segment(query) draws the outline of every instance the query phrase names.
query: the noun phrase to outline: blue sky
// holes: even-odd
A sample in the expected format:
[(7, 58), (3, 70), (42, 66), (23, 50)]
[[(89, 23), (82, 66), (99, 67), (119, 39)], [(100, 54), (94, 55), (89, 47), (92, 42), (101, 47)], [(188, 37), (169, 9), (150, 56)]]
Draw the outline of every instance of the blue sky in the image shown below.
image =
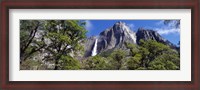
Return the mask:
[(88, 30), (87, 37), (99, 35), (99, 33), (103, 31), (108, 28), (112, 27), (116, 22), (120, 21), (124, 22), (135, 32), (137, 32), (138, 28), (143, 27), (141, 28), (151, 29), (156, 31), (163, 37), (176, 45), (177, 45), (177, 44), (180, 40), (180, 28), (177, 28), (173, 26), (174, 24), (175, 23), (171, 23), (167, 25), (164, 24), (164, 20), (86, 20), (86, 29)]

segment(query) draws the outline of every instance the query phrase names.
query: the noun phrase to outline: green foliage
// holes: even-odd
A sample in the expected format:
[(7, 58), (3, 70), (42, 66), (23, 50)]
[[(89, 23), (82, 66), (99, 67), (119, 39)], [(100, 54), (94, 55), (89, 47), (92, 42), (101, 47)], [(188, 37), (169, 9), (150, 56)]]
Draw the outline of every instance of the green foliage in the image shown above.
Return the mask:
[(39, 21), (37, 20), (20, 20), (20, 41), (22, 45), (24, 43), (28, 40), (26, 39), (30, 39), (29, 38), (30, 33), (33, 33), (33, 30), (37, 28), (39, 24)]
[(83, 69), (92, 70), (135, 70), (176, 70), (180, 69), (180, 60), (179, 55), (177, 51), (170, 48), (170, 47), (152, 40), (146, 40), (148, 41), (141, 40), (140, 43), (140, 45), (137, 45), (129, 43), (125, 43), (126, 46), (129, 50), (129, 54), (127, 54), (125, 50), (117, 49), (119, 50), (111, 50), (106, 52), (102, 52), (101, 54), (90, 58), (84, 61), (84, 65)]
[(142, 67), (138, 67), (137, 70), (146, 70), (146, 68)]
[(130, 69), (145, 70), (143, 69), (158, 70), (175, 70), (180, 69), (180, 62), (179, 53), (175, 50), (172, 49), (168, 46), (161, 43), (159, 43), (153, 40), (149, 40), (145, 41), (144, 40), (140, 40), (140, 45), (138, 46), (136, 46), (132, 44), (126, 44), (127, 48), (130, 49), (130, 54), (132, 57), (127, 60), (127, 68)]
[(35, 54), (40, 54), (47, 53), (49, 54), (42, 59), (46, 61), (51, 60), (55, 61), (55, 70), (60, 69), (79, 69), (80, 65), (78, 65), (79, 61), (75, 60), (71, 57), (82, 53), (84, 49), (82, 45), (80, 45), (86, 37), (85, 23), (85, 22), (77, 20), (43, 20), (39, 21), (35, 20), (21, 20), (20, 23), (20, 61), (24, 61), (28, 58), (29, 58)]
[[(51, 53), (53, 57), (52, 57), (55, 62), (56, 65), (55, 70), (59, 68), (63, 68), (63, 66), (59, 66), (58, 63), (62, 56), (64, 56), (69, 57), (64, 59), (67, 59), (72, 60), (69, 56), (78, 54), (76, 53), (78, 52), (82, 52), (84, 50), (82, 46), (80, 44), (86, 36), (86, 31), (81, 21), (73, 20), (49, 20), (51, 21), (46, 21), (45, 25), (45, 29), (47, 33), (45, 37), (51, 40), (51, 42), (48, 46), (47, 50)], [(72, 65), (68, 65), (64, 68), (67, 69), (72, 68), (72, 69), (74, 68), (70, 66)], [(65, 65), (67, 64), (63, 64), (61, 65)]]
[(118, 62), (122, 62), (120, 61), (126, 56), (126, 52), (122, 50), (118, 49), (120, 50), (116, 50), (112, 52), (111, 57)]
[[(126, 52), (122, 50), (118, 49), (119, 50), (115, 50), (112, 52), (110, 57), (111, 57), (113, 61), (114, 59), (113, 63), (113, 66), (116, 66), (116, 69), (120, 69), (122, 67), (123, 61), (123, 60), (126, 56)], [(115, 61), (117, 62), (114, 62)]]
[(164, 55), (160, 55), (160, 56), (156, 58), (151, 62), (150, 63), (148, 68), (154, 70), (175, 70), (179, 69), (179, 64), (180, 66), (179, 61), (178, 55), (177, 57), (176, 54), (170, 54), (172, 55), (168, 54), (162, 54)]
[(141, 47), (145, 48), (149, 51), (151, 52), (149, 53), (151, 58), (154, 58), (158, 56), (163, 54), (164, 53), (165, 53), (170, 50), (170, 47), (161, 43), (159, 43), (153, 40), (148, 40), (146, 41), (142, 40), (140, 41), (141, 45), (140, 43)]
[(61, 56), (60, 60), (59, 61), (60, 68), (63, 70), (77, 70), (81, 68), (80, 63), (79, 61), (70, 56)]
[(145, 48), (150, 52), (148, 56), (148, 58), (151, 60), (149, 61), (151, 62), (147, 63), (146, 67), (149, 69), (156, 70), (174, 70), (179, 69), (180, 61), (179, 55), (178, 52), (170, 48), (170, 47), (152, 40), (147, 40), (149, 41), (141, 41), (141, 46)]
[(43, 64), (39, 61), (31, 60), (27, 60), (23, 62), (22, 61), (20, 68), (22, 70), (28, 70), (26, 69), (31, 70), (36, 70), (40, 68), (41, 67), (43, 66), (40, 64)]
[(44, 48), (44, 44), (40, 41), (42, 40), (35, 40), (36, 35), (38, 31), (38, 27), (39, 28), (43, 27), (41, 25), (42, 21), (34, 20), (20, 20), (20, 60), (23, 61), (24, 61), (36, 52), (40, 50), (43, 46)]
[(127, 62), (127, 68), (131, 70), (134, 70), (140, 67), (141, 60), (142, 58), (141, 54), (136, 54), (135, 56), (128, 59)]
[(139, 47), (137, 45), (125, 42), (127, 43), (125, 43), (126, 47), (130, 50), (130, 55), (133, 56), (138, 53), (139, 53)]
[(112, 49), (99, 53), (99, 56), (105, 57), (109, 57), (113, 51), (113, 49)]
[(84, 68), (88, 70), (105, 70), (109, 69), (109, 65), (106, 58), (102, 57), (97, 55), (98, 56), (91, 57), (84, 61)]

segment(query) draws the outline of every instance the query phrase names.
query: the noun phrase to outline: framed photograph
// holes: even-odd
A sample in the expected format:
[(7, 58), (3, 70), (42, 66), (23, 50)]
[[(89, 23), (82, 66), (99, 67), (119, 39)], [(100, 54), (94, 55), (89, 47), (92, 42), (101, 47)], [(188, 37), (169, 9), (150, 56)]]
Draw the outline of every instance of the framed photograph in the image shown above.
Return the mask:
[(3, 0), (1, 3), (1, 48), (1, 72), (0, 76), (1, 85), (0, 89), (7, 90), (18, 89), (22, 90), (33, 89), (78, 89), (82, 90), (95, 89), (116, 89), (157, 90), (200, 90), (199, 75), (199, 34), (199, 14), (199, 0), (122, 0), (95, 0), (97, 1), (87, 0), (83, 1), (79, 0), (52, 0), (48, 1), (32, 0), (28, 1), (22, 0)]

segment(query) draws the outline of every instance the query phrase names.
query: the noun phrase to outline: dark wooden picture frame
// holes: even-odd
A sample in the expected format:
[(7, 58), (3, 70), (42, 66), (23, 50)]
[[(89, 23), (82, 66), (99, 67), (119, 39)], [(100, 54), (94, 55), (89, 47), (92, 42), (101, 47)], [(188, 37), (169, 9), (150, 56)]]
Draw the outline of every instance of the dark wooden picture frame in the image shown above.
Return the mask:
[[(0, 79), (0, 85), (1, 83), (0, 89), (5, 90), (20, 89), (18, 90), (37, 89), (43, 89), (47, 90), (51, 89), (55, 90), (68, 89), (79, 89), (83, 90), (92, 89), (108, 89), (108, 90), (112, 89), (116, 90), (117, 89), (123, 89), (146, 90), (170, 90), (168, 89), (175, 90), (200, 90), (200, 79), (199, 74), (200, 76), (199, 49), (199, 39), (200, 31), (199, 25), (200, 5), (199, 7), (200, 1), (198, 0), (81, 0), (26, 0), (2, 0), (1, 3), (1, 21), (0, 46), (1, 46), (0, 51), (1, 51), (0, 58), (1, 61), (0, 66), (1, 70)], [(191, 37), (192, 41), (192, 60), (192, 65), (191, 81), (61, 81), (9, 81), (9, 24), (9, 9), (191, 9), (192, 13), (191, 17), (192, 21), (192, 33)]]

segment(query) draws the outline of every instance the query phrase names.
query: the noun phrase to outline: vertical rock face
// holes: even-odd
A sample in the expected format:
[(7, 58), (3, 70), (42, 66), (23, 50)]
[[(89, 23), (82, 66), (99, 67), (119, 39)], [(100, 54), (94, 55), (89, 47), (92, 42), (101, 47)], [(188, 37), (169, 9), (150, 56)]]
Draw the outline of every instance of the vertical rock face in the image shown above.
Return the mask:
[(86, 41), (84, 45), (85, 51), (85, 57), (92, 56), (92, 52), (95, 46), (95, 42), (97, 38), (98, 39), (96, 43), (96, 54), (100, 53), (104, 51), (111, 50), (119, 48), (122, 49), (126, 49), (125, 44), (125, 42), (136, 44), (138, 44), (140, 39), (148, 40), (150, 39), (168, 45), (173, 48), (176, 48), (176, 46), (172, 44), (172, 43), (165, 39), (160, 36), (157, 32), (152, 30), (139, 28), (137, 32), (138, 33), (133, 32), (124, 22), (116, 22), (112, 27), (107, 29), (102, 32), (97, 36), (89, 37), (91, 38), (86, 39)]
[(122, 47), (124, 42), (136, 43), (136, 34), (131, 30), (130, 29), (125, 23), (121, 22), (117, 22), (113, 27), (104, 31), (100, 33), (100, 38), (102, 41), (101, 45), (102, 44), (106, 44), (104, 45), (104, 49), (112, 49), (118, 47)]
[[(98, 38), (94, 36), (86, 39), (84, 44), (85, 54), (84, 56), (86, 57), (91, 56), (93, 47), (94, 47), (95, 41), (95, 40)], [(98, 42), (97, 41), (97, 43), (98, 43)]]
[(117, 48), (123, 48), (121, 49), (125, 48), (124, 42), (128, 42), (137, 44), (136, 43), (136, 36), (135, 32), (134, 32), (131, 30), (130, 29), (125, 23), (121, 22), (118, 22), (114, 24), (113, 27), (110, 28), (105, 30), (106, 31), (101, 32), (98, 37), (93, 37), (87, 39), (85, 45), (85, 56), (88, 57), (86, 56), (91, 56), (92, 53), (91, 52), (93, 48), (90, 47), (94, 47), (95, 42), (95, 38), (96, 39), (98, 38), (97, 47), (97, 54), (103, 51), (104, 51)]

